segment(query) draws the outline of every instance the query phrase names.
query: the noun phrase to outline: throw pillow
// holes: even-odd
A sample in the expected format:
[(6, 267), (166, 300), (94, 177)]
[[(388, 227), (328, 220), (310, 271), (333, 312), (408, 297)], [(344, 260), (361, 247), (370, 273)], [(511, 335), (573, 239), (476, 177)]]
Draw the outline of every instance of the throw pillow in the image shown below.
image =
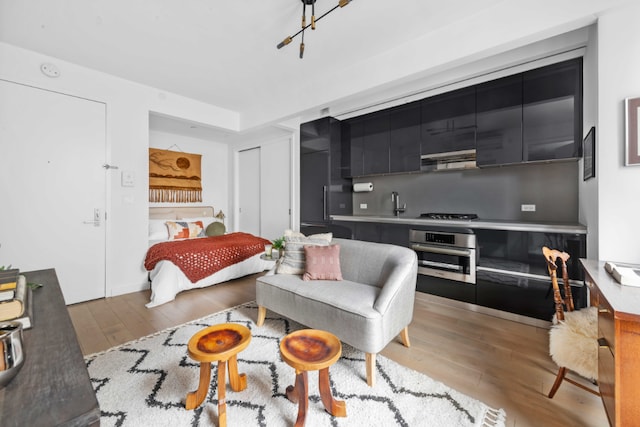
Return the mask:
[(224, 224), (220, 222), (213, 222), (209, 225), (208, 225), (205, 232), (206, 236), (217, 236), (224, 235), (226, 231), (226, 228)]
[(203, 227), (202, 222), (198, 221), (194, 222), (170, 221), (167, 221), (166, 223), (169, 233), (169, 239), (173, 240), (178, 239), (186, 239), (191, 238), (200, 237), (204, 236), (204, 231)]
[(305, 258), (305, 272), (303, 276), (303, 281), (318, 280), (343, 280), (341, 272), (339, 255), (340, 253), (340, 245), (330, 245), (328, 246), (304, 246)]
[(305, 245), (328, 246), (332, 239), (332, 233), (317, 234), (306, 237), (302, 234), (293, 232), (285, 232), (285, 241), (284, 254), (280, 261), (276, 270), (277, 274), (295, 274), (302, 275), (305, 271), (305, 260), (304, 247)]

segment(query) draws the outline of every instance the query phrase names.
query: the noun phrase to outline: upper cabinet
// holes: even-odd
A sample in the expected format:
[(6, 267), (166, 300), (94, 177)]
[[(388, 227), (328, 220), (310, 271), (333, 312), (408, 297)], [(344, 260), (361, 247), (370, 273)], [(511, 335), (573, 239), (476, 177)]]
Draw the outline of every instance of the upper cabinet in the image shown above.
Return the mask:
[(477, 124), (476, 135), (476, 161), (479, 166), (495, 165), (522, 162), (522, 75), (518, 74), (481, 84), (476, 87), (477, 104), (476, 111), (476, 120)]
[(476, 149), (476, 163), (479, 167), (565, 159), (575, 159), (582, 156), (582, 58), (577, 58), (424, 99), (350, 119), (344, 140), (349, 142), (351, 152), (350, 173), (354, 176), (420, 171), (420, 157)]
[(474, 149), (476, 142), (476, 87), (469, 87), (428, 98), (422, 100), (421, 117), (421, 154), (432, 154)]
[(420, 102), (418, 101), (396, 107), (389, 110), (389, 172), (394, 173), (420, 171), (420, 151), (421, 107)]
[(300, 129), (300, 221), (306, 225), (317, 225), (329, 222), (330, 215), (346, 215), (352, 212), (351, 182), (343, 177), (349, 176), (349, 144), (341, 142), (343, 134), (340, 120), (330, 117), (325, 117), (314, 121), (301, 124)]
[(582, 58), (567, 61), (481, 84), (476, 87), (477, 105), (477, 137), (476, 142), (478, 166), (500, 165), (527, 162), (579, 158), (582, 154)]
[(568, 61), (523, 73), (523, 162), (532, 161), (577, 158), (582, 156), (582, 58)]

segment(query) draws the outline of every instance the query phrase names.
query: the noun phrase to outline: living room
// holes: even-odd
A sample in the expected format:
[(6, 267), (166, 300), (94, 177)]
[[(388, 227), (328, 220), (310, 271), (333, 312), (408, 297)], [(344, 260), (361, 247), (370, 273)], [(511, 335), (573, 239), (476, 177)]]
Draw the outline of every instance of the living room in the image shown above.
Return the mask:
[[(577, 1), (559, 8), (554, 2), (532, 5), (491, 4), (494, 18), (463, 23), (475, 34), (474, 40), (452, 36), (460, 33), (462, 23), (352, 65), (344, 80), (329, 78), (305, 83), (306, 94), (297, 96), (295, 102), (242, 112), (174, 93), (158, 85), (137, 83), (49, 53), (35, 42), (20, 38), (15, 27), (25, 12), (3, 1), (0, 12), (2, 22), (0, 36), (0, 79), (6, 81), (100, 102), (106, 105), (105, 137), (105, 163), (119, 167), (108, 171), (105, 207), (109, 214), (109, 223), (106, 230), (103, 296), (110, 297), (148, 289), (147, 275), (140, 265), (147, 248), (148, 198), (148, 148), (154, 144), (169, 148), (170, 132), (150, 128), (150, 117), (165, 117), (182, 122), (187, 126), (204, 127), (221, 136), (216, 141), (208, 137), (177, 136), (177, 146), (192, 151), (188, 141), (203, 139), (216, 147), (208, 148), (216, 158), (215, 176), (202, 203), (226, 212), (226, 225), (231, 231), (239, 228), (237, 159), (240, 151), (255, 147), (267, 147), (274, 141), (289, 141), (291, 148), (289, 199), (291, 204), (290, 228), (299, 229), (299, 170), (298, 159), (299, 124), (318, 118), (323, 108), (329, 108), (330, 113), (345, 118), (408, 99), (414, 94), (457, 83), (473, 76), (516, 64), (521, 64), (577, 48), (584, 51), (584, 135), (594, 125), (597, 133), (595, 178), (578, 182), (578, 221), (587, 227), (587, 258), (637, 263), (640, 244), (634, 237), (635, 213), (640, 208), (634, 183), (640, 175), (640, 169), (625, 166), (625, 123), (624, 100), (640, 95), (640, 60), (632, 54), (640, 44), (640, 38), (633, 29), (640, 8), (632, 1), (594, 1), (586, 4)], [(317, 32), (321, 34), (341, 14), (350, 19), (358, 19), (357, 10), (367, 3), (354, 2), (326, 18)], [(0, 259), (28, 270), (50, 267), (46, 259), (32, 260), (10, 259), (4, 244), (0, 249)], [(269, 39), (270, 54), (276, 58), (286, 55), (299, 61), (295, 44), (277, 51)], [(55, 65), (61, 71), (58, 78), (49, 77), (41, 72), (42, 63)], [(122, 186), (121, 171), (132, 172), (137, 179), (134, 186)], [(530, 19), (509, 21), (517, 7)], [(308, 41), (306, 61), (322, 40)], [(34, 204), (27, 195), (14, 199), (22, 207)], [(434, 48), (430, 43), (449, 38), (452, 43)], [(3, 194), (10, 192), (9, 181), (2, 181)], [(293, 21), (277, 31), (287, 31), (298, 23)], [(300, 4), (290, 6), (297, 18)], [(363, 70), (387, 70), (383, 73), (367, 73)]]

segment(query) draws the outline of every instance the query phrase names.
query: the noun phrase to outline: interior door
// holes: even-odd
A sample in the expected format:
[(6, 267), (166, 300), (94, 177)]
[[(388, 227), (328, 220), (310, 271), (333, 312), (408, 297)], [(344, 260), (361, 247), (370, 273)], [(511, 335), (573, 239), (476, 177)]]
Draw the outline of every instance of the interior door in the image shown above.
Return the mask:
[(261, 236), (267, 239), (272, 240), (283, 236), (285, 230), (291, 228), (291, 167), (290, 163), (291, 153), (291, 147), (289, 138), (270, 144), (261, 146), (261, 162), (265, 165), (279, 165), (275, 168), (262, 167), (261, 178), (261, 196)]
[(0, 173), (0, 198), (2, 205), (0, 212), (0, 265), (11, 265), (23, 271), (55, 268), (67, 304), (105, 297), (105, 188), (106, 106), (102, 103), (0, 80), (0, 145), (2, 149)]
[(261, 192), (260, 187), (260, 147), (239, 152), (239, 222), (239, 231), (250, 233), (259, 236), (261, 232), (260, 225), (260, 196)]

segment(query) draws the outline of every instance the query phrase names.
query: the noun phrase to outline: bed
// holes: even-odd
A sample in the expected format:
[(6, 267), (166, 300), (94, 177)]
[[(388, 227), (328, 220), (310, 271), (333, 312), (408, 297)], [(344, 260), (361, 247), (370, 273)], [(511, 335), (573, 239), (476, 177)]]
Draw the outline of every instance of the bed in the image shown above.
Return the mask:
[(207, 230), (221, 229), (222, 221), (214, 217), (214, 207), (199, 206), (195, 207), (153, 207), (149, 209), (149, 246), (144, 264), (149, 274), (151, 285), (151, 293), (150, 302), (146, 304), (149, 309), (174, 300), (179, 291), (205, 287), (270, 269), (275, 262), (261, 259), (264, 249), (264, 245), (270, 241), (247, 233), (225, 233), (221, 235), (210, 236), (206, 235)]

